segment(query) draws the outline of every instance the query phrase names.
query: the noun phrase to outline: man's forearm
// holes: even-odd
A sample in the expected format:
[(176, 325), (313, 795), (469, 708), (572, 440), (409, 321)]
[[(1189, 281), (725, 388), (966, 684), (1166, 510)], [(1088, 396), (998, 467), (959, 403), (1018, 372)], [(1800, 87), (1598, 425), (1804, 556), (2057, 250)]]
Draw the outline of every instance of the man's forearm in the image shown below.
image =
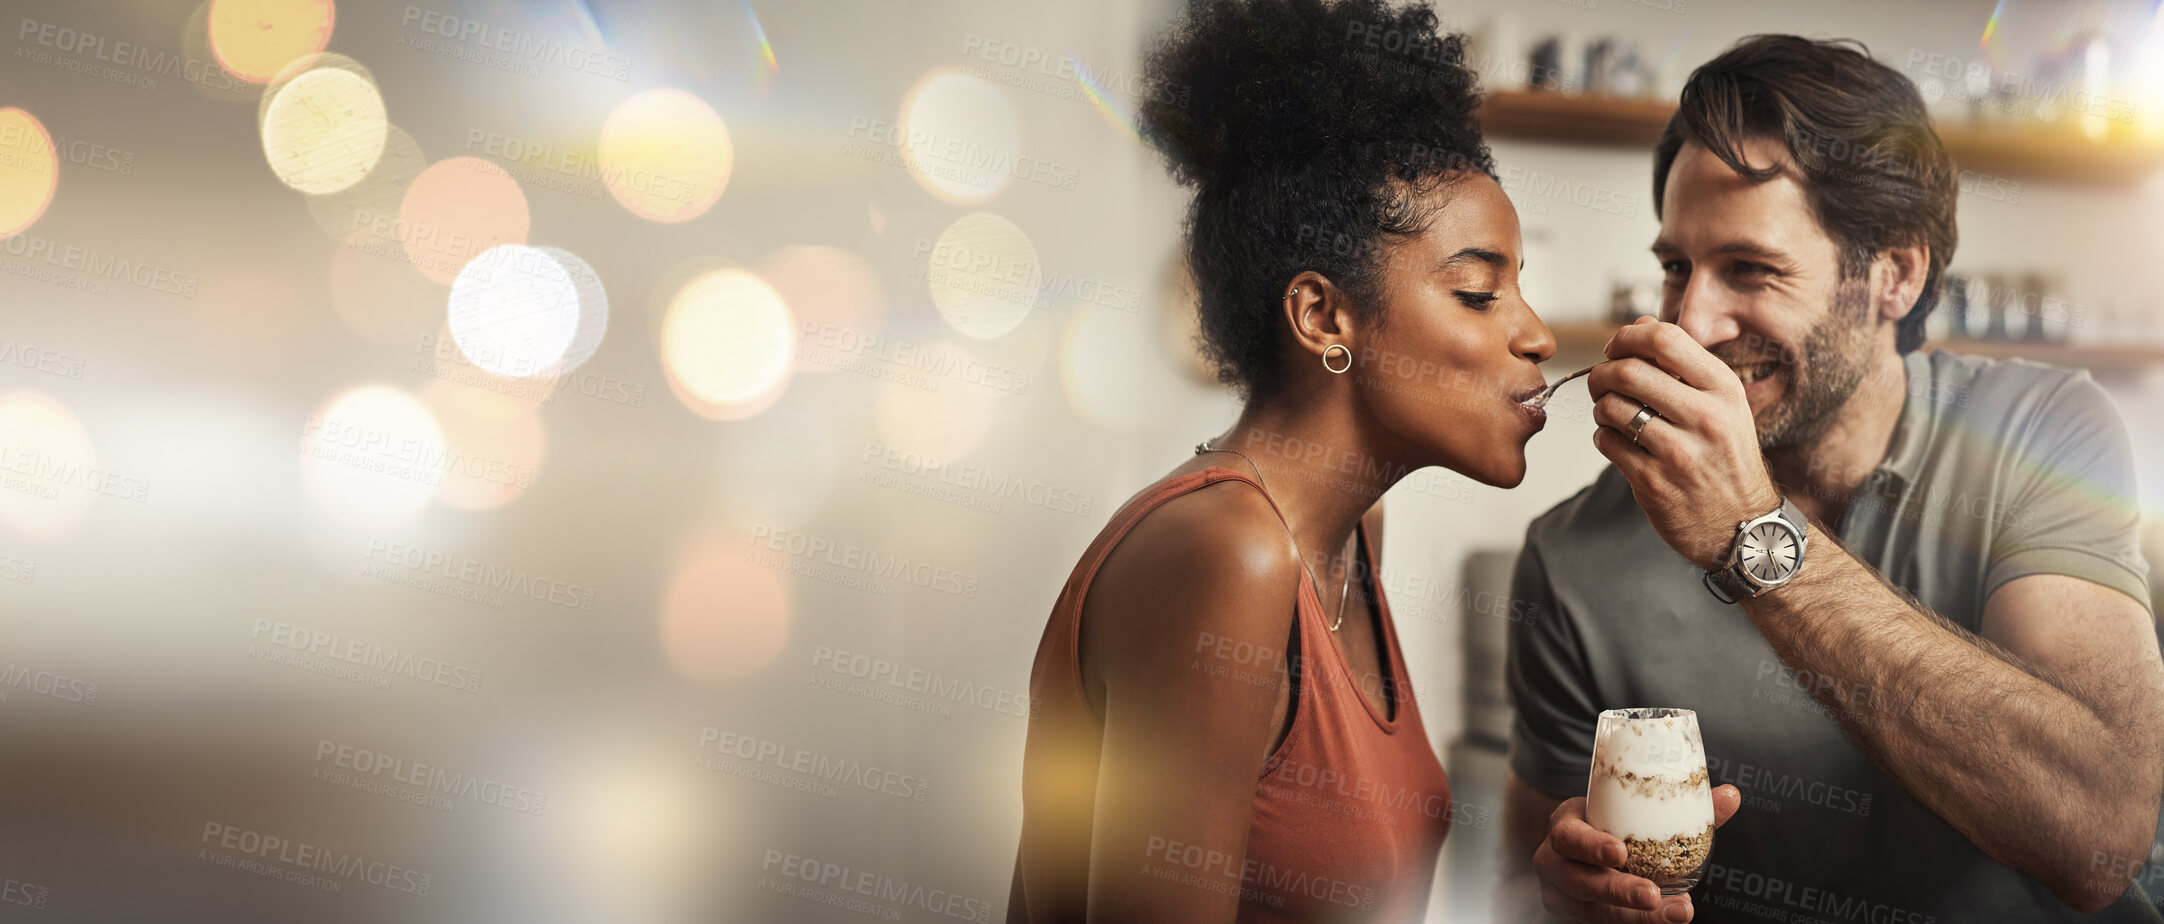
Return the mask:
[(2112, 887), (2086, 881), (2100, 814), (2112, 812), (2125, 789), (2116, 777), (2131, 761), (2118, 731), (2080, 700), (2028, 671), (1995, 645), (1949, 624), (1885, 583), (1878, 574), (1835, 543), (1814, 541), (1809, 565), (1792, 582), (1742, 604), (1754, 624), (1785, 663), (1812, 678), (1808, 688), (1881, 768), (1987, 854), (2040, 880), (2072, 905), (2088, 904), (2086, 893)]

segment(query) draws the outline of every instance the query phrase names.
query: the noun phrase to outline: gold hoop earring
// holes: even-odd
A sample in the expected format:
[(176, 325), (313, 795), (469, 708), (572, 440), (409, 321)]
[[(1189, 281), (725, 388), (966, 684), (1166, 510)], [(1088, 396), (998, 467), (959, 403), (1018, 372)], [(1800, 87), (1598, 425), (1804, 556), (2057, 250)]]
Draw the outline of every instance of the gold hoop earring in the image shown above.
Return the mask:
[[(1351, 353), (1350, 349), (1342, 344), (1329, 344), (1322, 355), (1322, 361), (1325, 369), (1334, 374), (1341, 374), (1349, 370), (1352, 364)], [(1333, 367), (1330, 363), (1332, 349), (1341, 351), (1346, 361), (1343, 367)]]

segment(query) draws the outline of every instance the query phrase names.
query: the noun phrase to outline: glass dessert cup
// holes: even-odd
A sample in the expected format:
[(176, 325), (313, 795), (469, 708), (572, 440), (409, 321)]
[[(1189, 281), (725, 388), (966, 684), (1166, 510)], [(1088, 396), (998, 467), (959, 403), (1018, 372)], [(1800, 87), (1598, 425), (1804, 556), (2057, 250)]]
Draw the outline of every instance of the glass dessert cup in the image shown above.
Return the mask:
[(1714, 830), (1711, 788), (1695, 711), (1670, 708), (1608, 709), (1599, 715), (1587, 790), (1586, 818), (1591, 825), (1623, 840), (1628, 854), (1621, 870), (1653, 881), (1664, 896), (1683, 893), (1698, 884), (1712, 848)]

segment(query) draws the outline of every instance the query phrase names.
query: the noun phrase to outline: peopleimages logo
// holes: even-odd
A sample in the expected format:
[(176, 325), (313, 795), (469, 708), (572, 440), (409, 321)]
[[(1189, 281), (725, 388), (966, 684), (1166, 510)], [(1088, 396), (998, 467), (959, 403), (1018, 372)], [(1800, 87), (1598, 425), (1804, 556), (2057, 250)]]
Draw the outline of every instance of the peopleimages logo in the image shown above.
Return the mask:
[(439, 766), (320, 738), (315, 753), (315, 760), (363, 777), (387, 780), (428, 791), (462, 798), (516, 812), (538, 815), (545, 811), (546, 793), (443, 768)]
[(360, 855), (343, 852), (217, 822), (211, 821), (205, 824), (200, 842), (247, 857), (366, 883), (418, 896), (427, 895), (432, 883), (432, 875), (381, 861), (371, 861)]
[[(622, 81), (629, 80), (630, 60), (580, 46), (543, 38), (478, 20), (407, 5), (401, 18), (400, 27), (456, 42), (470, 44), (479, 50), (496, 52), (532, 63), (558, 65), (572, 70)], [(424, 44), (403, 42), (427, 50), (435, 50)], [(528, 76), (538, 75), (529, 69)]]
[(476, 588), (589, 612), (594, 610), (595, 589), (532, 575), (523, 569), (501, 568), (465, 557), (395, 541), (376, 539), (369, 542), (363, 557), (370, 561), (399, 566), (424, 575), (438, 576)]
[(852, 543), (837, 543), (825, 537), (762, 525), (754, 527), (749, 542), (763, 549), (869, 576), (906, 583), (922, 588), (943, 591), (969, 598), (976, 597), (979, 580), (977, 576), (921, 562), (913, 562), (905, 556), (884, 554)]
[(991, 921), (993, 910), (992, 902), (916, 883), (768, 847), (765, 852), (761, 870), (818, 887), (852, 893), (878, 902), (917, 908), (933, 914), (942, 914), (968, 921)]
[[(717, 754), (734, 757), (751, 765), (794, 773), (824, 783), (862, 789), (920, 803), (926, 800), (929, 788), (925, 778), (844, 758), (837, 758), (803, 748), (704, 725), (698, 737), (698, 747), (703, 751), (710, 748)], [(718, 763), (700, 765), (726, 772), (729, 768)], [(819, 793), (831, 797), (831, 786)]]
[(841, 690), (865, 696), (878, 684), (921, 695), (930, 700), (962, 704), (1017, 717), (1034, 716), (1037, 704), (1025, 693), (1000, 688), (919, 668), (911, 668), (880, 658), (818, 645), (811, 661), (817, 679), (817, 670), (863, 682), (864, 690)]

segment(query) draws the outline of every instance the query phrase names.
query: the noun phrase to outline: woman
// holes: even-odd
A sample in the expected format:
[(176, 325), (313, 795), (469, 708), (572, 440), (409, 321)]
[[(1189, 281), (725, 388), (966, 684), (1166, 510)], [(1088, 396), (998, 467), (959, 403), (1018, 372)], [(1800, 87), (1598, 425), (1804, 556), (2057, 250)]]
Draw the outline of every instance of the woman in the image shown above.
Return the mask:
[(1196, 4), (1150, 56), (1143, 126), (1177, 180), (1193, 188), (1188, 253), (1200, 295), (1202, 345), (1245, 405), (1235, 425), (1125, 504), (1083, 555), (1056, 604), (1036, 655), (1024, 773), (1025, 816), (1009, 922), (1411, 920), (1421, 915), (1450, 815), (1448, 785), (1409, 692), (1388, 608), (1374, 586), (1383, 490), (1412, 470), (1439, 464), (1491, 485), (1514, 487), (1525, 474), (1524, 444), (1544, 421), (1525, 401), (1540, 390), (1554, 338), (1519, 295), (1520, 231), (1475, 122), (1476, 88), (1457, 36), (1438, 36), (1433, 12), (1370, 0), (1207, 0)]

